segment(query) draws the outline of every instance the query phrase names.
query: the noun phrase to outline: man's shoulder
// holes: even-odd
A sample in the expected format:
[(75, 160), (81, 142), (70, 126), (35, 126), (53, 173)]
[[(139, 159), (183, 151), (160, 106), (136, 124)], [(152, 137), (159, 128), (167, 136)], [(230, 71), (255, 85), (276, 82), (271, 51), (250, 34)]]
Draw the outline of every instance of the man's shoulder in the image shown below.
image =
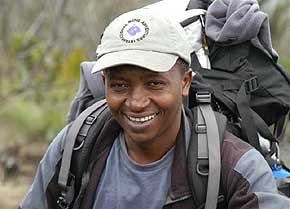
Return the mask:
[(257, 163), (263, 161), (262, 164), (264, 164), (268, 166), (267, 163), (262, 155), (253, 147), (249, 144), (238, 137), (227, 131), (225, 133), (223, 142), (221, 146), (221, 154), (222, 170), (226, 173), (230, 173), (234, 171), (234, 170), (237, 171), (237, 168), (242, 166), (245, 170)]
[(223, 185), (227, 187), (235, 183), (232, 182), (243, 182), (248, 185), (248, 189), (253, 186), (254, 182), (258, 179), (263, 176), (263, 179), (267, 179), (267, 181), (264, 181), (264, 185), (262, 184), (258, 186), (262, 188), (262, 187), (267, 184), (271, 187), (275, 188), (275, 184), (271, 170), (269, 166), (263, 156), (254, 148), (246, 142), (243, 141), (239, 138), (228, 132), (226, 132), (225, 135), (221, 150), (222, 172), (222, 178), (225, 185)]
[(251, 145), (239, 138), (231, 133), (227, 131), (225, 131), (224, 138), (221, 148), (222, 158), (228, 159), (228, 160), (230, 159), (234, 161), (238, 161), (242, 156), (253, 148)]

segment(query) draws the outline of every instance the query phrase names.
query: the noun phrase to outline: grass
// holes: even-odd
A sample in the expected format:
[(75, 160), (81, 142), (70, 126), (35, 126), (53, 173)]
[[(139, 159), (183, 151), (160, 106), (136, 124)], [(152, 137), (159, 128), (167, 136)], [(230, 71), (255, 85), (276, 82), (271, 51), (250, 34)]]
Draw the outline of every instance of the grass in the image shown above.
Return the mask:
[(27, 192), (31, 182), (23, 179), (18, 179), (15, 181), (10, 181), (5, 183), (1, 182), (0, 185), (0, 202), (1, 208), (6, 209), (16, 209), (21, 201), (24, 197), (25, 193)]
[(17, 153), (16, 157), (19, 163), (19, 171), (16, 175), (18, 176), (8, 176), (6, 181), (3, 183), (3, 169), (1, 165), (0, 169), (0, 208), (7, 209), (16, 209), (24, 197), (28, 190), (31, 184), (36, 171), (37, 165), (47, 148), (48, 144), (47, 142), (34, 142), (32, 143), (28, 143), (26, 144), (22, 143)]

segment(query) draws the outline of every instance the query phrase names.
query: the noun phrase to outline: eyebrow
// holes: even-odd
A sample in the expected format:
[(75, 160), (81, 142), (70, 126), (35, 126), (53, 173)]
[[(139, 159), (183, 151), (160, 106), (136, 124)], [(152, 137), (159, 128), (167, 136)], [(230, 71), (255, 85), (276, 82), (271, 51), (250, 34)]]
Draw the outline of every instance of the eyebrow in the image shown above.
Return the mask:
[(107, 72), (106, 74), (105, 72), (105, 77), (109, 80), (122, 80), (127, 81), (127, 79), (123, 76), (118, 75), (114, 75), (114, 73)]
[[(108, 79), (113, 80), (122, 80), (126, 81), (128, 80), (125, 76), (116, 74), (117, 73), (112, 72), (110, 68), (105, 72), (105, 77), (106, 75)], [(162, 77), (162, 73), (159, 72), (155, 72), (147, 70), (143, 72), (144, 77), (145, 77), (149, 79), (154, 79), (154, 78), (156, 79), (161, 78), (165, 79), (163, 75)], [(111, 69), (114, 70), (118, 70), (118, 68), (113, 68), (115, 69)]]

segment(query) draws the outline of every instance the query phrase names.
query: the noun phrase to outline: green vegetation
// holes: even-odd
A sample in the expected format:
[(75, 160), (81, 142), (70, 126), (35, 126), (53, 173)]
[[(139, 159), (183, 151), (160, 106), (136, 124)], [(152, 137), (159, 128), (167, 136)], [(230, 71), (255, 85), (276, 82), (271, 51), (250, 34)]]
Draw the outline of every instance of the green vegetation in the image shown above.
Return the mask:
[(79, 1), (55, 0), (48, 2), (44, 0), (37, 1), (29, 0), (22, 1), (10, 0), (1, 0), (0, 17), (0, 104), (0, 141), (2, 145), (21, 142), (45, 141), (49, 142), (66, 123), (66, 115), (74, 95), (78, 87), (79, 73), (79, 66), (82, 61), (95, 59), (95, 51), (99, 37), (107, 24), (120, 13), (154, 2), (149, 0), (145, 1), (129, 0), (93, 1), (89, 0)]

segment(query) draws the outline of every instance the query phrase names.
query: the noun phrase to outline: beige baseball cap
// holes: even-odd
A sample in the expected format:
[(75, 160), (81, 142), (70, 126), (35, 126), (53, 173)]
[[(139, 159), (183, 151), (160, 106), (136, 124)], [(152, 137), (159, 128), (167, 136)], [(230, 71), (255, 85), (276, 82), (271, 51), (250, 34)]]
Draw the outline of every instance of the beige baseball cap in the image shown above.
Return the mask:
[(97, 60), (92, 70), (92, 73), (100, 71), (111, 67), (128, 64), (130, 65), (134, 65), (158, 72), (165, 72), (171, 69), (179, 57), (181, 58), (189, 64), (191, 60), (190, 57), (191, 49), (186, 37), (185, 32), (179, 23), (170, 18), (149, 9), (141, 9), (131, 11), (120, 16), (111, 22), (105, 30), (102, 37), (101, 42), (96, 51), (97, 55)]

